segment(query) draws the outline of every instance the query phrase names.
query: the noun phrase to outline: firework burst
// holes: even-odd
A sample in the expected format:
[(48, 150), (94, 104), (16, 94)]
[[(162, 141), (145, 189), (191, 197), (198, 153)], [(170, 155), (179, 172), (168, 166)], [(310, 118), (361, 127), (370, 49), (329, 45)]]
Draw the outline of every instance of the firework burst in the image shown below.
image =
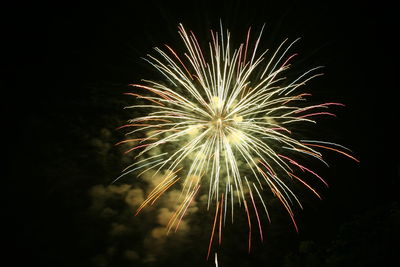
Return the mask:
[(220, 34), (211, 30), (211, 40), (207, 49), (203, 49), (193, 33), (187, 32), (180, 23), (178, 29), (186, 49), (185, 53), (180, 54), (167, 45), (164, 50), (155, 47), (158, 56), (148, 55), (146, 59), (165, 78), (163, 82), (144, 80), (142, 84), (131, 84), (136, 90), (125, 94), (138, 98), (143, 103), (127, 107), (144, 112), (144, 116), (134, 118), (120, 128), (132, 129), (126, 135), (135, 137), (121, 142), (132, 145), (126, 153), (135, 152), (135, 163), (126, 168), (120, 177), (132, 172), (137, 172), (139, 176), (145, 173), (162, 174), (163, 178), (147, 197), (137, 211), (154, 202), (167, 190), (179, 181), (182, 185), (181, 204), (168, 223), (168, 230), (177, 229), (182, 218), (201, 187), (208, 189), (208, 208), (215, 207), (215, 212), (208, 253), (209, 255), (213, 240), (217, 238), (221, 243), (221, 227), (229, 217), (233, 222), (234, 205), (239, 205), (245, 210), (249, 228), (249, 250), (251, 245), (252, 217), (256, 219), (256, 226), (262, 241), (263, 237), (260, 213), (264, 212), (269, 220), (269, 215), (262, 191), (269, 189), (285, 208), (297, 229), (294, 218), (293, 205), (302, 205), (290, 187), (290, 183), (297, 182), (303, 185), (319, 198), (319, 194), (310, 184), (309, 179), (314, 178), (327, 185), (326, 181), (314, 171), (295, 160), (298, 155), (314, 158), (327, 165), (319, 150), (333, 150), (358, 162), (345, 147), (334, 143), (296, 138), (293, 129), (307, 123), (315, 123), (316, 117), (336, 115), (327, 111), (330, 106), (344, 106), (340, 103), (330, 102), (308, 106), (306, 99), (310, 94), (297, 92), (299, 87), (321, 74), (320, 67), (313, 67), (289, 82), (284, 75), (290, 67), (290, 62), (297, 54), (289, 54), (289, 50), (298, 39), (292, 42), (283, 41), (275, 51), (258, 52), (262, 30), (254, 44), (250, 43), (250, 28), (244, 42), (235, 49), (231, 47), (230, 33), (221, 29)]

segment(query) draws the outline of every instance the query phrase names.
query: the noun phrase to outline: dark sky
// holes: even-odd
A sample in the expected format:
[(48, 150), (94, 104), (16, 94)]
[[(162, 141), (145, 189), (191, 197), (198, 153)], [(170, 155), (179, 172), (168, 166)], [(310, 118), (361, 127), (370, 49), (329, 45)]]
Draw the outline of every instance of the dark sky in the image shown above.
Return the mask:
[[(346, 108), (337, 110), (338, 118), (322, 123), (318, 134), (351, 148), (360, 160), (360, 164), (333, 154), (327, 156), (332, 168), (319, 167), (331, 186), (322, 190), (323, 201), (305, 196), (305, 210), (296, 212), (301, 232), (296, 234), (281, 209), (276, 208), (276, 221), (266, 225), (267, 237), (263, 244), (255, 239), (254, 250), (248, 255), (246, 222), (238, 219), (237, 223), (224, 231), (226, 238), (220, 249), (220, 266), (332, 266), (377, 264), (394, 259), (399, 237), (400, 209), (398, 199), (399, 178), (397, 90), (394, 37), (399, 29), (391, 6), (344, 1), (321, 1), (305, 4), (301, 1), (188, 1), (184, 2), (147, 0), (143, 1), (128, 1), (124, 4), (103, 3), (67, 5), (38, 3), (26, 5), (15, 4), (4, 17), (5, 54), (2, 111), (5, 117), (6, 169), (4, 192), (5, 251), (14, 267), (38, 262), (43, 266), (173, 266), (214, 266), (205, 260), (209, 231), (209, 215), (195, 215), (188, 222), (192, 231), (158, 242), (151, 231), (157, 228), (157, 209), (135, 218), (132, 210), (124, 201), (123, 183), (112, 189), (108, 186), (126, 164), (119, 150), (113, 145), (123, 137), (115, 128), (129, 118), (123, 108), (130, 100), (121, 94), (127, 90), (127, 84), (155, 76), (154, 72), (141, 58), (162, 44), (181, 45), (176, 26), (181, 22), (199, 37), (209, 38), (208, 29), (218, 29), (220, 19), (239, 43), (250, 25), (258, 31), (266, 23), (262, 42), (265, 47), (276, 47), (283, 39), (303, 37), (295, 49), (301, 56), (300, 66), (325, 65), (323, 77), (311, 84), (316, 100), (345, 102)], [(99, 212), (96, 205), (100, 205), (103, 213)]]

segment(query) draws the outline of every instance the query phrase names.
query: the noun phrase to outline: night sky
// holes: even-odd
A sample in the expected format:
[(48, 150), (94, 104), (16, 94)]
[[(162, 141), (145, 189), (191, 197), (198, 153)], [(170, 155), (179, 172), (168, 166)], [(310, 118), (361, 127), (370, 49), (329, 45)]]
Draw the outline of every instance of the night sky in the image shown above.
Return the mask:
[(398, 111), (398, 92), (395, 36), (399, 30), (394, 7), (353, 2), (327, 1), (305, 4), (301, 1), (188, 1), (184, 2), (147, 0), (143, 1), (127, 1), (123, 4), (102, 3), (69, 5), (37, 3), (26, 5), (16, 3), (8, 11), (4, 8), (3, 35), (5, 44), (3, 65), (2, 106), (6, 172), (3, 181), (3, 249), (12, 266), (116, 266), (215, 266), (213, 260), (205, 261), (213, 217), (202, 208), (200, 200), (195, 203), (192, 214), (184, 219), (184, 230), (165, 237), (159, 230), (173, 207), (174, 189), (152, 207), (135, 217), (135, 207), (151, 181), (130, 176), (115, 184), (110, 184), (131, 161), (115, 143), (123, 139), (123, 132), (115, 129), (132, 116), (123, 108), (134, 100), (121, 94), (131, 89), (126, 85), (145, 79), (161, 79), (158, 75), (141, 57), (154, 52), (153, 47), (167, 45), (183, 50), (176, 26), (181, 22), (207, 44), (210, 29), (218, 30), (220, 21), (231, 31), (233, 42), (241, 42), (250, 26), (257, 32), (266, 23), (261, 46), (276, 48), (282, 40), (302, 38), (293, 51), (300, 53), (293, 69), (299, 71), (323, 64), (325, 75), (310, 82), (307, 88), (315, 102), (330, 101), (345, 103), (346, 108), (334, 108), (338, 118), (323, 118), (318, 127), (312, 127), (307, 131), (326, 140), (330, 140), (349, 147), (361, 162), (357, 163), (334, 153), (325, 153), (331, 167), (327, 168), (320, 164), (313, 166), (330, 184), (329, 189), (320, 187), (322, 202), (305, 191), (300, 191), (305, 210), (296, 209), (299, 234), (294, 230), (289, 218), (279, 203), (271, 200), (272, 223), (264, 222), (265, 238), (263, 244), (255, 234), (252, 252), (247, 253), (247, 223), (244, 214), (238, 214), (235, 224), (225, 227), (221, 247), (216, 246), (220, 267), (235, 266), (390, 266), (389, 262), (397, 260), (400, 238)]

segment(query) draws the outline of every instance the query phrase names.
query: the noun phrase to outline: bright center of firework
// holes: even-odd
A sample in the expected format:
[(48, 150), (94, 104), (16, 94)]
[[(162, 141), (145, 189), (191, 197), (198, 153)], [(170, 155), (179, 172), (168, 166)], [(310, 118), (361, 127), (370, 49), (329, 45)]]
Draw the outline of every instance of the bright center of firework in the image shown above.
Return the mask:
[(211, 102), (210, 105), (213, 111), (214, 115), (213, 115), (211, 120), (210, 121), (211, 127), (215, 129), (217, 131), (223, 130), (225, 126), (228, 126), (228, 121), (226, 118), (226, 114), (223, 110), (223, 99), (215, 96), (211, 98)]
[(224, 121), (223, 117), (220, 116), (216, 116), (212, 122), (212, 124), (215, 128), (220, 129), (224, 126)]

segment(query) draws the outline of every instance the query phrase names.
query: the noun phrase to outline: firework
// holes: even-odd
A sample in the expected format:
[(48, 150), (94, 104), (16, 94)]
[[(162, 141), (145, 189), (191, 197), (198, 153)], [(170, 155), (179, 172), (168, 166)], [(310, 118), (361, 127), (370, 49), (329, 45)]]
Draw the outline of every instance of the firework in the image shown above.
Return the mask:
[(260, 213), (265, 213), (266, 217), (270, 218), (263, 194), (267, 189), (284, 205), (297, 231), (293, 209), (293, 205), (302, 205), (290, 187), (291, 183), (301, 183), (320, 199), (320, 196), (309, 182), (312, 177), (327, 185), (326, 181), (314, 171), (294, 159), (307, 157), (314, 158), (327, 165), (319, 150), (332, 150), (357, 161), (345, 147), (331, 142), (298, 139), (294, 131), (304, 124), (315, 123), (316, 117), (336, 115), (327, 111), (331, 106), (344, 106), (336, 101), (307, 106), (306, 98), (311, 94), (297, 92), (299, 87), (319, 75), (321, 67), (312, 68), (290, 81), (285, 76), (295, 54), (288, 53), (298, 39), (290, 43), (285, 39), (275, 51), (258, 51), (262, 30), (253, 45), (250, 41), (251, 33), (249, 28), (245, 41), (235, 49), (231, 47), (230, 33), (221, 29), (219, 33), (212, 31), (208, 49), (203, 49), (194, 34), (185, 30), (181, 23), (178, 28), (186, 50), (182, 55), (166, 45), (164, 50), (155, 47), (158, 56), (148, 55), (145, 60), (161, 73), (164, 81), (143, 80), (142, 84), (131, 84), (135, 89), (127, 94), (140, 99), (140, 104), (127, 107), (144, 113), (120, 127), (131, 129), (126, 135), (134, 137), (120, 142), (131, 145), (126, 153), (135, 152), (135, 163), (126, 168), (120, 177), (136, 171), (139, 176), (145, 173), (162, 174), (163, 178), (147, 197), (137, 211), (154, 202), (167, 190), (178, 182), (183, 186), (180, 205), (168, 223), (168, 230), (177, 229), (182, 218), (201, 188), (205, 188), (208, 193), (208, 209), (215, 208), (208, 254), (214, 239), (221, 241), (221, 229), (227, 218), (233, 221), (234, 206), (239, 205), (246, 213), (249, 229), (249, 250), (252, 236), (252, 218), (256, 218), (256, 225), (262, 241), (263, 235)]

